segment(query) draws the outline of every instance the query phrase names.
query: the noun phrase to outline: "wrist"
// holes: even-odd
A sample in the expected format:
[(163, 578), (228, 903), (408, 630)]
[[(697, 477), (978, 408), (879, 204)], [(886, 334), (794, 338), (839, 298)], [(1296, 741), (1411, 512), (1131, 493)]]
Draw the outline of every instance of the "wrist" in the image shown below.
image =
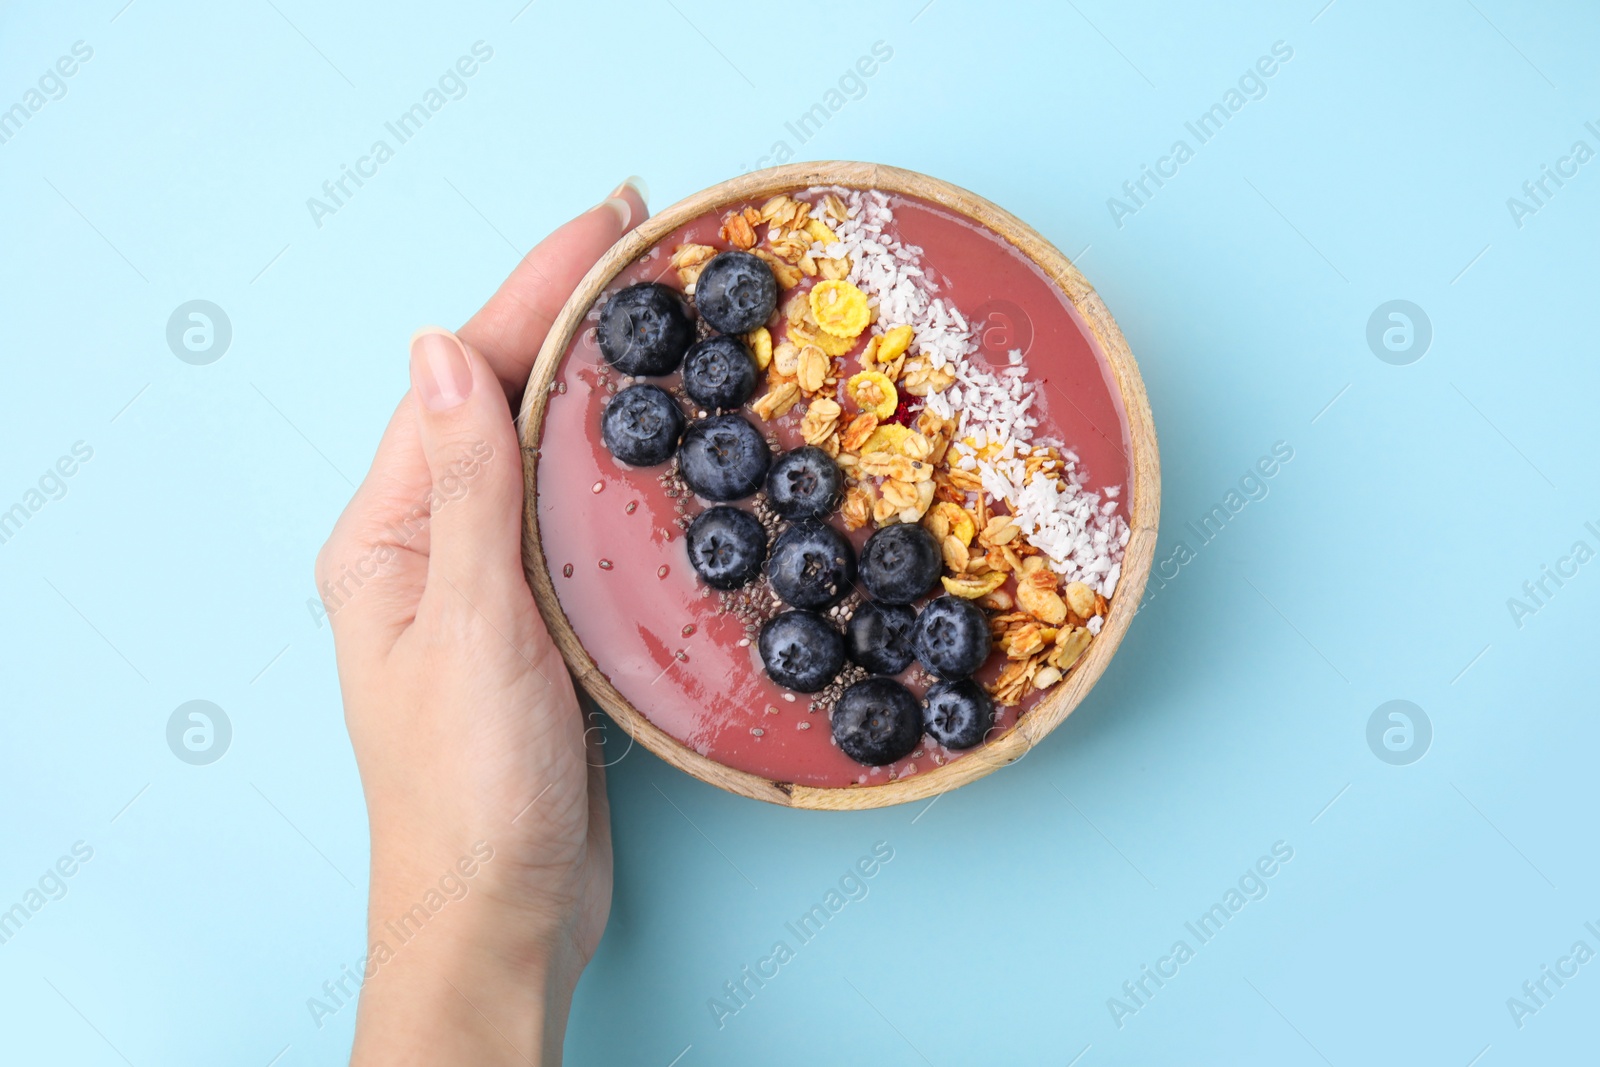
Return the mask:
[(572, 901), (557, 900), (541, 890), (542, 880), (528, 877), (511, 853), (497, 850), (494, 843), (480, 839), (461, 845), (470, 835), (449, 834), (434, 842), (415, 830), (402, 849), (392, 846), (404, 836), (373, 831), (368, 916), (369, 947), (376, 948), (382, 943), (394, 952), (431, 930), (428, 941), (448, 940), (462, 951), (478, 951), (513, 969), (536, 963), (561, 963), (572, 947)]
[[(559, 1064), (566, 1017), (580, 968), (554, 937), (543, 945), (514, 938), (518, 948), (510, 952), (493, 940), (504, 913), (483, 895), (450, 902), (422, 923), (414, 910), (395, 920), (372, 916), (352, 1064), (400, 1064), (427, 1053), (418, 1063)], [(381, 898), (375, 888), (374, 908)]]
[(381, 862), (375, 841), (368, 922), (368, 949), (352, 1063), (408, 1063), (417, 1050), (453, 1049), (453, 1057), (429, 1058), (428, 1062), (558, 1064), (568, 1009), (582, 965), (566, 922), (537, 908), (512, 903), (516, 896), (503, 891), (503, 872), (496, 870), (494, 849), (480, 841), (448, 862), (436, 858), (447, 853), (427, 849), (433, 860), (417, 855)]

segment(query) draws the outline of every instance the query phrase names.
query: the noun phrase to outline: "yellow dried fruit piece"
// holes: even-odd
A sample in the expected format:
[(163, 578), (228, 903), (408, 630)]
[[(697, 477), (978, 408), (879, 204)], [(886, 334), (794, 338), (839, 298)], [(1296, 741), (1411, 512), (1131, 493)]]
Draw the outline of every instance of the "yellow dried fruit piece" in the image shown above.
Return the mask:
[(956, 537), (963, 545), (970, 546), (975, 533), (975, 525), (967, 510), (947, 501), (943, 501), (933, 507), (931, 514), (937, 514), (944, 524), (948, 535)]
[(886, 375), (875, 371), (864, 371), (851, 376), (846, 385), (847, 394), (862, 410), (874, 412), (881, 421), (893, 415), (898, 405), (898, 394), (894, 384)]
[(838, 357), (846, 355), (855, 347), (856, 337), (839, 337), (823, 331), (818, 331), (816, 340), (813, 342), (823, 349), (829, 356)]
[(809, 321), (797, 321), (790, 319), (787, 328), (789, 338), (799, 345), (817, 345), (829, 356), (836, 357), (846, 355), (855, 345), (855, 338), (845, 338), (836, 336), (816, 327)]
[(828, 280), (817, 283), (810, 291), (809, 302), (813, 316), (823, 331), (838, 337), (854, 339), (864, 330), (872, 318), (865, 293), (847, 281)]
[(894, 423), (887, 423), (878, 426), (862, 445), (859, 450), (863, 455), (874, 452), (897, 450), (899, 443), (911, 432), (907, 427)]
[(882, 335), (875, 356), (878, 361), (884, 363), (890, 362), (906, 352), (912, 340), (914, 330), (908, 325), (901, 325), (888, 331)]
[(773, 344), (770, 332), (766, 327), (760, 327), (746, 336), (746, 340), (759, 370), (766, 370), (772, 360), (773, 352)]
[(998, 456), (1004, 446), (1000, 441), (990, 441), (980, 448), (975, 437), (969, 436), (962, 439), (962, 443), (980, 460), (991, 460)]
[(839, 239), (832, 229), (819, 219), (809, 217), (805, 224), (805, 230), (812, 238), (826, 246), (838, 243)]
[(976, 599), (993, 592), (1006, 582), (1007, 575), (1001, 571), (982, 576), (966, 576), (953, 578), (948, 576), (942, 576), (941, 581), (947, 593), (966, 599)]
[(881, 336), (873, 335), (869, 340), (858, 357), (863, 370), (873, 369), (876, 353), (880, 346)]

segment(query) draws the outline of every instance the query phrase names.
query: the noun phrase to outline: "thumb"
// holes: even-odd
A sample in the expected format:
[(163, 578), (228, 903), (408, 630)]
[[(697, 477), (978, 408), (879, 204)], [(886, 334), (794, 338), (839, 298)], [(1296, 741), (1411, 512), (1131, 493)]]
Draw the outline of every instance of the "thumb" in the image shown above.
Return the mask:
[(528, 596), (521, 565), (523, 478), (519, 445), (504, 390), (483, 357), (450, 332), (429, 326), (412, 338), (410, 368), (420, 442), (431, 480), (428, 579), (424, 596), (451, 599), (462, 597), (493, 620), (505, 618), (512, 605)]

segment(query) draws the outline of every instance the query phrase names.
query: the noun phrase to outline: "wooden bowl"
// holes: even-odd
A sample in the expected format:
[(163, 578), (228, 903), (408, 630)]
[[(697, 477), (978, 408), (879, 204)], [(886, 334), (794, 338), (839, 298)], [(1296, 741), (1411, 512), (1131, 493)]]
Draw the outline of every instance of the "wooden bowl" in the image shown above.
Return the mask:
[[(584, 690), (636, 740), (665, 761), (703, 781), (744, 796), (796, 808), (838, 810), (868, 809), (924, 799), (961, 786), (1021, 758), (1050, 732), (1081, 702), (1109, 664), (1135, 615), (1153, 561), (1159, 510), (1159, 463), (1154, 426), (1141, 376), (1123, 335), (1098, 295), (1065, 255), (1019, 219), (971, 192), (916, 172), (857, 161), (794, 163), (748, 174), (712, 186), (657, 213), (619, 241), (588, 272), (556, 318), (531, 371), (519, 418), (525, 477), (524, 565), (532, 591), (564, 659)], [(1001, 737), (945, 765), (880, 785), (817, 787), (776, 781), (724, 765), (687, 747), (651, 722), (616, 690), (577, 637), (557, 595), (542, 547), (536, 507), (538, 446), (551, 384), (560, 363), (595, 299), (620, 271), (683, 223), (734, 202), (760, 201), (776, 193), (827, 185), (913, 195), (975, 222), (1005, 239), (1056, 283), (1088, 325), (1124, 408), (1131, 464), (1130, 535), (1109, 617), (1083, 660)]]

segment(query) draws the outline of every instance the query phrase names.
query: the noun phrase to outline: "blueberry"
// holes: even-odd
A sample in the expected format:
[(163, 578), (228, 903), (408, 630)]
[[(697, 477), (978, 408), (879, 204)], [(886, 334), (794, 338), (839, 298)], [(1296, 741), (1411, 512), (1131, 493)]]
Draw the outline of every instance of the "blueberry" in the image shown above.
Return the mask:
[(683, 385), (690, 398), (706, 409), (731, 409), (740, 407), (754, 392), (757, 380), (757, 369), (753, 358), (744, 343), (732, 336), (716, 335), (694, 344), (688, 351), (683, 364)]
[(904, 686), (888, 678), (873, 677), (852, 685), (840, 696), (832, 713), (831, 724), (833, 737), (845, 754), (859, 763), (874, 766), (889, 764), (911, 753), (921, 737), (922, 719), (916, 699)]
[(828, 685), (844, 666), (843, 637), (821, 616), (808, 611), (788, 611), (778, 615), (762, 626), (758, 641), (758, 650), (768, 675), (781, 686), (799, 692), (811, 693), (819, 691)]
[(610, 298), (601, 312), (598, 334), (602, 354), (609, 363), (625, 374), (657, 376), (669, 374), (677, 368), (694, 337), (695, 332), (682, 298), (675, 290), (659, 283), (640, 283), (622, 289)]
[(797, 608), (817, 609), (830, 607), (842, 600), (851, 590), (855, 577), (855, 554), (848, 540), (834, 528), (818, 520), (803, 520), (792, 525), (775, 539), (768, 568), (768, 577), (774, 591), (785, 602)]
[(680, 471), (685, 482), (698, 496), (715, 501), (728, 501), (750, 496), (762, 485), (771, 460), (768, 444), (759, 431), (738, 414), (724, 414), (692, 422), (684, 433), (680, 450)]
[(942, 564), (941, 550), (931, 533), (916, 523), (899, 523), (882, 528), (870, 537), (861, 552), (861, 581), (874, 598), (889, 603), (908, 604), (926, 594), (937, 584)]
[(669, 459), (677, 449), (685, 421), (683, 414), (675, 400), (663, 390), (653, 385), (639, 383), (623, 389), (608, 400), (601, 416), (601, 438), (605, 446), (616, 459), (633, 466), (644, 467), (659, 465)]
[(700, 314), (712, 327), (724, 334), (745, 333), (765, 324), (776, 309), (778, 286), (770, 267), (759, 258), (747, 252), (729, 251), (714, 256), (702, 270), (695, 283), (695, 301)]
[(768, 500), (774, 511), (784, 518), (795, 519), (827, 516), (838, 506), (843, 494), (843, 476), (836, 462), (820, 448), (806, 445), (786, 453), (775, 460), (767, 477)]
[(922, 725), (928, 736), (946, 748), (957, 750), (972, 748), (983, 740), (993, 721), (993, 705), (989, 694), (972, 678), (941, 682), (930, 688), (925, 697), (922, 712)]
[(917, 658), (925, 668), (941, 679), (954, 680), (969, 676), (982, 666), (991, 649), (991, 636), (986, 616), (982, 610), (967, 600), (951, 596), (941, 596), (925, 607), (915, 623), (913, 641)]
[(691, 565), (706, 584), (720, 590), (734, 589), (745, 585), (758, 575), (767, 556), (768, 545), (765, 527), (754, 515), (730, 506), (718, 505), (705, 510), (693, 520), (686, 533), (686, 546)]
[(849, 658), (873, 674), (894, 675), (904, 671), (914, 659), (912, 636), (916, 618), (916, 611), (909, 606), (885, 604), (877, 601), (867, 601), (857, 608), (846, 629), (846, 644)]

